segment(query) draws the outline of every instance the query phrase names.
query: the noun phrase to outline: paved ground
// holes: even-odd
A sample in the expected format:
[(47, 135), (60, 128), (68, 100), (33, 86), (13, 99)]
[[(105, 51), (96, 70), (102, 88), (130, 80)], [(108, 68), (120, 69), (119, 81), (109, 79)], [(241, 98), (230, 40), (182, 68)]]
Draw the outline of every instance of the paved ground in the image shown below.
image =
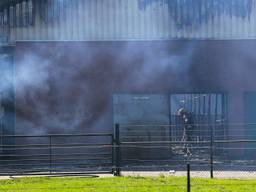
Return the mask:
[[(155, 171), (149, 171), (151, 172), (143, 171), (134, 171), (128, 172), (130, 171), (124, 171), (126, 172), (122, 172), (122, 176), (137, 176), (148, 177), (167, 176), (175, 176), (179, 177), (188, 175), (186, 171), (176, 171), (178, 172), (172, 171), (168, 172), (164, 171), (163, 172)], [(215, 171), (214, 173), (214, 177), (217, 178), (236, 179), (256, 179), (256, 172), (236, 171)], [(192, 177), (206, 178), (210, 178), (210, 174), (209, 171), (192, 171), (191, 174)], [(13, 177), (5, 176), (4, 177), (0, 177), (0, 180), (3, 180), (17, 178), (25, 177), (23, 176), (17, 176)], [(97, 176), (104, 178), (105, 177), (113, 177), (113, 175), (109, 174), (102, 174), (100, 175)], [(36, 177), (38, 176), (34, 176), (32, 177)]]
[[(217, 178), (223, 178), (244, 179), (256, 179), (256, 172), (235, 171), (234, 171), (215, 171), (214, 173), (214, 177)], [(122, 175), (127, 176), (158, 176), (162, 175), (167, 176), (179, 176), (177, 177), (183, 176), (187, 176), (187, 172), (185, 171), (180, 171), (174, 172), (176, 171), (171, 171), (169, 172), (126, 172), (122, 173)], [(192, 177), (209, 178), (210, 178), (210, 174), (209, 171), (192, 171), (191, 174)]]

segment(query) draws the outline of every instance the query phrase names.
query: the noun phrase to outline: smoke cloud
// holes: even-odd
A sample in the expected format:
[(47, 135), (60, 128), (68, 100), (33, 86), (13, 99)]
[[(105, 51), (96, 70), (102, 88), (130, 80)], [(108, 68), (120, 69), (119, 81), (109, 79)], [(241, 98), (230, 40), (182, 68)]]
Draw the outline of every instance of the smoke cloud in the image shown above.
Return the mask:
[[(181, 87), (189, 84), (187, 76), (188, 71), (195, 44), (194, 42), (188, 43), (178, 51), (176, 47), (170, 44), (154, 43), (132, 43), (127, 42), (119, 43), (110, 43), (101, 44), (95, 43), (17, 43), (16, 68), (17, 127), (21, 127), (16, 130), (24, 133), (29, 128), (34, 133), (46, 133), (69, 132), (67, 133), (94, 131), (92, 132), (102, 131), (102, 129), (111, 129), (113, 119), (111, 110), (112, 106), (111, 101), (113, 94), (118, 93), (148, 93), (167, 92), (169, 87)], [(178, 82), (176, 79), (178, 75), (184, 77)]]
[(228, 93), (232, 108), (237, 113), (231, 113), (230, 121), (236, 121), (243, 122), (243, 91), (255, 90), (253, 72), (256, 68), (253, 64), (254, 58), (252, 52), (244, 51), (249, 49), (253, 50), (254, 44), (248, 41), (221, 41), (217, 42), (209, 41), (164, 41), (162, 42), (91, 42), (39, 43), (18, 43), (16, 49), (16, 94), (17, 126), (17, 130), (23, 133), (30, 129), (32, 133), (73, 133), (110, 131), (113, 123), (112, 98), (113, 94), (121, 93), (158, 94), (168, 94), (178, 92), (221, 92)]

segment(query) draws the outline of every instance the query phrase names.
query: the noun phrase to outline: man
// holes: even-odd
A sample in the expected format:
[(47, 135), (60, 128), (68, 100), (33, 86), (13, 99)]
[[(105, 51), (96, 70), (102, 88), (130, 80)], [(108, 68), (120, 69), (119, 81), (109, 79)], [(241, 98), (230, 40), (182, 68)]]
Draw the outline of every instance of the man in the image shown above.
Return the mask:
[(189, 113), (189, 111), (184, 108), (180, 108), (178, 111), (178, 114), (181, 118), (183, 125), (183, 131), (182, 140), (180, 141), (184, 142), (184, 144), (183, 148), (186, 154), (188, 155), (192, 155), (191, 151), (190, 153), (189, 144), (187, 143), (185, 143), (191, 141), (190, 135), (189, 132), (191, 130), (192, 126), (191, 113)]

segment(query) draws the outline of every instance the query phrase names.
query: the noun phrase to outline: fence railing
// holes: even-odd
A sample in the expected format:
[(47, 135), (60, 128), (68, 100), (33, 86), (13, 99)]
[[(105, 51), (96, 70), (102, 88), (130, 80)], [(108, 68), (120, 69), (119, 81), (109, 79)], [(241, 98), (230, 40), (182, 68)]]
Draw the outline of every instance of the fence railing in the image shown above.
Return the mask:
[[(185, 141), (177, 140), (172, 140), (156, 132), (159, 126), (155, 125), (155, 131), (153, 125), (129, 125), (129, 129), (130, 133), (123, 133), (122, 125), (116, 124), (115, 126), (114, 133), (116, 140), (116, 144), (114, 147), (116, 156), (115, 157), (115, 167), (121, 167), (118, 171), (120, 173), (121, 169), (125, 171), (137, 170), (152, 171), (172, 169), (178, 171), (184, 171), (187, 164), (190, 163), (194, 170), (208, 172), (210, 178), (214, 178), (215, 172), (226, 171), (241, 171), (242, 174), (246, 174), (250, 171), (256, 171), (256, 153), (251, 152), (256, 151), (256, 139), (248, 139), (244, 137), (235, 137), (231, 139), (227, 137), (218, 137), (218, 131), (214, 124), (209, 124), (211, 131), (208, 132), (209, 136), (207, 140), (201, 140), (193, 139)], [(147, 132), (147, 129), (149, 133), (157, 133), (157, 136), (151, 135), (150, 136), (146, 135), (146, 139), (140, 137), (143, 131)], [(238, 129), (238, 125), (232, 125), (224, 124), (220, 126), (233, 126), (237, 131)], [(170, 128), (174, 125), (162, 125)], [(248, 126), (240, 124), (239, 126)], [(137, 133), (140, 136), (136, 136)]]
[[(182, 141), (167, 139), (161, 139), (165, 136), (158, 133), (158, 136), (150, 135), (151, 140), (139, 139), (136, 133), (144, 130), (137, 128), (131, 131), (134, 135), (128, 135), (128, 140), (123, 139), (124, 135), (121, 129), (122, 125), (116, 124), (113, 133), (72, 134), (38, 135), (29, 136), (27, 135), (19, 135), (11, 136), (5, 135), (1, 136), (2, 143), (1, 147), (3, 152), (0, 155), (0, 175), (25, 175), (70, 174), (105, 173), (112, 173), (116, 176), (120, 176), (122, 171), (157, 171), (161, 170), (166, 171), (186, 171), (186, 165), (190, 164), (193, 170), (202, 171), (210, 178), (214, 178), (216, 173), (219, 178), (219, 171), (243, 171), (242, 174), (246, 174), (252, 171), (256, 171), (256, 144), (256, 140), (252, 139), (220, 139), (215, 137), (211, 132), (208, 140), (200, 140)], [(151, 130), (152, 134), (158, 130)]]
[(0, 156), (0, 175), (40, 175), (69, 174), (67, 175), (76, 174), (87, 174), (108, 173), (112, 173), (112, 169), (113, 159), (112, 155), (113, 137), (113, 133), (93, 133), (91, 134), (63, 134), (41, 135), (4, 135), (0, 138), (3, 140), (1, 147), (3, 152)]

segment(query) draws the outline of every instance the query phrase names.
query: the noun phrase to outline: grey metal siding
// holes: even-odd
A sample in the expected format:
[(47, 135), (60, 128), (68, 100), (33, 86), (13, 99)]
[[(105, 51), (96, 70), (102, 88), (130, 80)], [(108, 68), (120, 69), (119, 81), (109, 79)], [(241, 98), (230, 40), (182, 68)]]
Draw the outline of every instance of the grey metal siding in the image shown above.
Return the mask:
[(256, 0), (154, 0), (42, 0), (24, 0), (24, 2), (17, 5), (8, 7), (2, 10), (0, 14), (0, 24), (1, 32), (10, 34), (10, 41), (23, 40), (98, 40), (148, 40), (171, 39), (181, 38), (214, 39), (240, 39), (256, 38)]

